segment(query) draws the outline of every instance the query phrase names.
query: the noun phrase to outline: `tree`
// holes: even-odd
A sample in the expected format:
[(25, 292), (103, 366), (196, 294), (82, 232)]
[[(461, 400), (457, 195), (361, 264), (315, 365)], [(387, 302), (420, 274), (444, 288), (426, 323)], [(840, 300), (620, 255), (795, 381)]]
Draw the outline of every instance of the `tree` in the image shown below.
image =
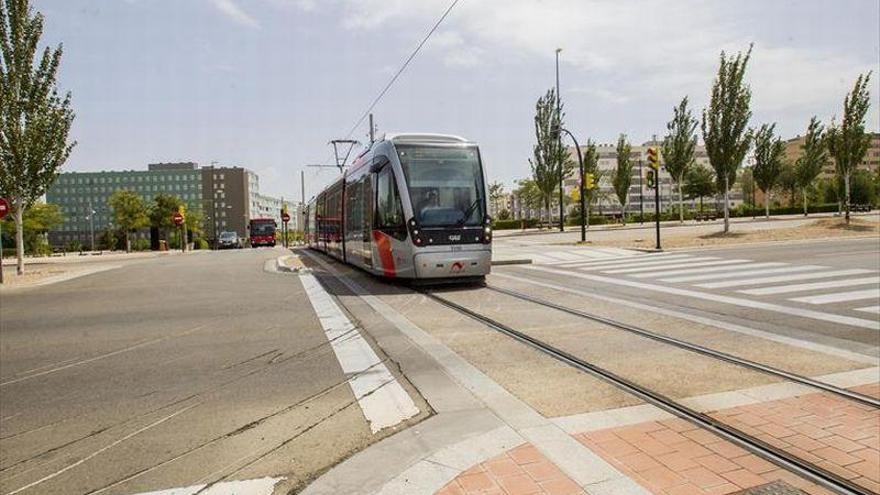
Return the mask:
[(847, 94), (844, 100), (844, 112), (842, 122), (838, 125), (833, 123), (827, 134), (827, 143), (829, 151), (835, 160), (836, 170), (837, 175), (842, 178), (844, 185), (845, 218), (848, 225), (850, 221), (851, 188), (850, 184), (853, 173), (857, 166), (863, 159), (870, 143), (870, 135), (865, 133), (865, 116), (870, 105), (868, 85), (872, 72), (859, 75), (851, 92)]
[(717, 192), (717, 187), (715, 178), (712, 170), (702, 166), (693, 166), (686, 175), (684, 191), (687, 198), (692, 199), (699, 198), (700, 202), (700, 211), (703, 212), (703, 198), (707, 196), (714, 196)]
[(765, 216), (769, 219), (769, 209), (770, 195), (779, 180), (783, 167), (784, 144), (780, 138), (774, 135), (775, 125), (764, 124), (754, 133), (755, 147), (755, 164), (752, 170), (753, 176), (758, 187), (763, 191), (765, 198)]
[(114, 192), (107, 201), (111, 209), (114, 223), (120, 230), (124, 232), (125, 238), (126, 252), (131, 252), (131, 247), (130, 234), (149, 225), (148, 211), (140, 197), (135, 192), (122, 189)]
[(16, 229), (17, 273), (24, 273), (24, 214), (54, 181), (62, 164), (66, 161), (76, 143), (68, 143), (67, 138), (74, 114), (70, 107), (70, 93), (60, 97), (56, 86), (56, 77), (62, 54), (62, 48), (60, 44), (53, 50), (46, 46), (37, 62), (36, 53), (43, 29), (43, 16), (38, 12), (34, 13), (28, 0), (0, 0), (0, 103), (0, 196), (9, 198)]
[(172, 219), (173, 214), (178, 211), (179, 206), (183, 204), (182, 200), (174, 195), (166, 193), (159, 193), (154, 198), (153, 204), (149, 207), (149, 218), (150, 226), (157, 228), (162, 232), (165, 239), (169, 240), (168, 232), (176, 228)]
[(680, 222), (684, 222), (682, 189), (685, 175), (694, 163), (694, 156), (697, 140), (695, 132), (698, 122), (693, 116), (691, 111), (687, 108), (688, 98), (684, 96), (678, 107), (674, 108), (674, 117), (667, 125), (668, 133), (662, 142), (662, 158), (664, 166), (671, 176), (673, 181), (677, 186), (678, 192)]
[(493, 211), (500, 212), (503, 207), (503, 203), (499, 208), (499, 203), (503, 197), (504, 193), (504, 185), (499, 182), (494, 182), (489, 185), (489, 196), (491, 203), (493, 207)]
[(724, 193), (724, 233), (729, 232), (729, 192), (735, 181), (737, 171), (747, 153), (752, 138), (751, 131), (747, 128), (751, 114), (750, 107), (751, 89), (744, 81), (745, 72), (752, 49), (751, 45), (745, 55), (741, 53), (729, 58), (722, 50), (718, 73), (713, 84), (709, 107), (703, 110), (701, 128), (708, 156), (715, 173), (717, 183)]
[(754, 201), (755, 182), (752, 170), (751, 168), (747, 168), (742, 171), (740, 179), (744, 202), (749, 204), (751, 208), (755, 208)]
[(538, 189), (534, 180), (530, 179), (522, 179), (517, 182), (517, 189), (515, 190), (515, 194), (519, 199), (520, 207), (525, 206), (526, 210), (526, 218), (530, 219), (531, 210), (536, 209), (540, 209), (542, 202), (542, 194)]
[(784, 197), (788, 198), (788, 207), (794, 207), (798, 198), (797, 197), (799, 188), (796, 174), (795, 165), (793, 162), (783, 159), (778, 180), (778, 188), (784, 193)]
[(632, 180), (633, 163), (630, 158), (631, 146), (626, 140), (626, 136), (621, 134), (618, 140), (616, 152), (617, 156), (617, 163), (612, 180), (612, 185), (618, 200), (621, 206), (621, 212), (624, 225), (626, 220), (626, 209), (629, 192)]
[[(595, 143), (588, 139), (583, 154), (584, 175), (592, 175), (594, 187), (590, 189), (585, 189), (586, 221), (588, 228), (593, 205), (598, 201), (601, 195), (601, 190), (599, 185), (605, 173), (599, 167), (599, 155)], [(586, 180), (582, 177), (581, 180)]]
[(814, 185), (814, 182), (821, 172), (828, 159), (826, 140), (824, 129), (819, 120), (814, 116), (810, 120), (802, 149), (802, 153), (795, 163), (795, 173), (797, 184), (801, 189), (803, 196), (803, 206), (804, 216), (808, 216), (808, 188)]
[(562, 105), (557, 103), (555, 90), (549, 89), (546, 94), (537, 100), (534, 121), (537, 142), (533, 149), (533, 159), (529, 159), (533, 179), (541, 195), (549, 220), (551, 216), (550, 208), (554, 193), (564, 177), (568, 175), (573, 166), (565, 148), (561, 146), (556, 129), (562, 128), (564, 115), (562, 111)]
[[(45, 235), (63, 223), (64, 218), (58, 205), (36, 202), (24, 212), (22, 219), (22, 232), (24, 252), (34, 255), (42, 254), (48, 247), (45, 242)], [(15, 227), (15, 218), (7, 217), (3, 222), (2, 231), (11, 232)]]

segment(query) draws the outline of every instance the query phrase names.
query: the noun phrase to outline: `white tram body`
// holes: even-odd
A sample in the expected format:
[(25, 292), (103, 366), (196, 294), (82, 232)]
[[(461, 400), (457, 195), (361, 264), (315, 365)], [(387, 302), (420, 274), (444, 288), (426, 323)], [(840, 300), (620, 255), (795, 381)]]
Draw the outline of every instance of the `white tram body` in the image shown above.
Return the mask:
[(390, 278), (424, 279), (442, 279), (484, 276), (490, 272), (492, 231), (487, 209), (485, 176), (477, 144), (460, 137), (436, 134), (387, 134), (360, 154), (343, 175), (313, 198), (307, 206), (305, 234), (308, 245), (333, 257), (378, 275)]

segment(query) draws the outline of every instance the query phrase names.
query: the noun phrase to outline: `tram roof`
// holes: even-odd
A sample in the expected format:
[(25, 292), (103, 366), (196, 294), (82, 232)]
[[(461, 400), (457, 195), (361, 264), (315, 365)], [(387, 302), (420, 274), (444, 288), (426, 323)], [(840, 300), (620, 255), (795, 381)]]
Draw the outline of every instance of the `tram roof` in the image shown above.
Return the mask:
[(419, 133), (388, 133), (383, 136), (382, 140), (391, 141), (395, 143), (470, 143), (470, 141), (460, 136), (445, 134)]

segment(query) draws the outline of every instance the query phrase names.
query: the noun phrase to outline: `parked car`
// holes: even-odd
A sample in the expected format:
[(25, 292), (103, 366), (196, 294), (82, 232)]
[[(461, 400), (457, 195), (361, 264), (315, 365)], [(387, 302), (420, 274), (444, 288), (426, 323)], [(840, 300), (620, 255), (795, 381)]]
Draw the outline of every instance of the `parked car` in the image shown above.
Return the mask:
[(225, 231), (220, 234), (218, 241), (218, 249), (238, 249), (242, 248), (242, 243), (239, 237), (236, 232)]

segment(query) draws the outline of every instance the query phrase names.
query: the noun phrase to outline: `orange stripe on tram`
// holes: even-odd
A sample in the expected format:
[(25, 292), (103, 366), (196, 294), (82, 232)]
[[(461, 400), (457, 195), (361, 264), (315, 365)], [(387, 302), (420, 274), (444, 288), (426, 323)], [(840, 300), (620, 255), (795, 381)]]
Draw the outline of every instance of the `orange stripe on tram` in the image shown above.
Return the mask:
[(389, 277), (393, 277), (396, 275), (395, 270), (395, 265), (393, 255), (391, 249), (391, 241), (389, 236), (380, 231), (373, 231), (372, 234), (373, 239), (376, 245), (383, 270), (385, 276)]

